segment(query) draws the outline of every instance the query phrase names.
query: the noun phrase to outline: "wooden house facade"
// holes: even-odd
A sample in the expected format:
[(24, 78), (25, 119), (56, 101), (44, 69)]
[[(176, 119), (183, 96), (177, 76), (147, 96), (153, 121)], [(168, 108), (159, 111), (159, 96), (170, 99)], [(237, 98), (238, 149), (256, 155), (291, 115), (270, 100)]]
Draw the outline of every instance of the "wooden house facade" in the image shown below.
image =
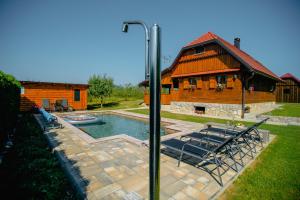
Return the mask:
[(64, 99), (67, 100), (69, 106), (70, 106), (75, 110), (87, 110), (87, 94), (88, 84), (82, 84), (60, 83), (44, 82), (24, 81), (20, 81), (22, 86), (21, 91), (21, 96), (20, 111), (27, 111), (31, 110), (33, 106), (37, 105), (37, 106), (41, 107), (44, 99), (48, 99), (51, 107), (53, 107), (56, 101)]
[(287, 73), (279, 77), (284, 81), (282, 82), (277, 83), (276, 88), (276, 101), (279, 102), (298, 103), (300, 103), (300, 80), (292, 74), (291, 73)]
[[(223, 115), (227, 116), (231, 114), (244, 117), (244, 111), (249, 111), (250, 106), (252, 110), (259, 110), (262, 105), (269, 107), (275, 104), (275, 83), (281, 79), (249, 55), (239, 49), (239, 38), (235, 38), (235, 45), (231, 44), (213, 33), (209, 32), (183, 47), (170, 67), (162, 71), (162, 88), (161, 103), (164, 105), (171, 105), (172, 109), (179, 112), (184, 111), (200, 113), (204, 113), (212, 115)], [(148, 90), (145, 90), (144, 100), (146, 104), (149, 104), (149, 95)], [(141, 84), (147, 87), (148, 82), (144, 80)]]

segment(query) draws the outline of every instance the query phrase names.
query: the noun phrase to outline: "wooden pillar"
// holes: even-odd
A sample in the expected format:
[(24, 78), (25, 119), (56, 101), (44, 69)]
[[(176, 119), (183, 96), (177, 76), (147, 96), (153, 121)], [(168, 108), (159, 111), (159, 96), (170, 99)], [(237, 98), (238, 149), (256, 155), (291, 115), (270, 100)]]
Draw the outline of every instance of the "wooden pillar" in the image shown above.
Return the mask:
[(245, 73), (243, 73), (241, 74), (242, 88), (242, 94), (241, 107), (242, 111), (241, 112), (241, 116), (242, 120), (244, 118), (245, 104), (245, 89), (246, 85), (245, 80)]

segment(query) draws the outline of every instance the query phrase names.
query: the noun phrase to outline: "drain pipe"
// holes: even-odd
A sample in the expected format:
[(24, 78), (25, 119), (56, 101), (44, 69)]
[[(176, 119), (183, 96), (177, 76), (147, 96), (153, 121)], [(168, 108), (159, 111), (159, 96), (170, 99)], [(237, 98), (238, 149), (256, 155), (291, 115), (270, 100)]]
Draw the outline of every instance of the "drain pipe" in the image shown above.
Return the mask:
[(251, 75), (251, 76), (246, 79), (245, 78), (243, 75), (242, 86), (242, 107), (241, 118), (244, 119), (245, 105), (245, 88), (247, 84), (248, 86), (248, 81), (253, 78), (255, 74), (254, 71), (250, 71)]

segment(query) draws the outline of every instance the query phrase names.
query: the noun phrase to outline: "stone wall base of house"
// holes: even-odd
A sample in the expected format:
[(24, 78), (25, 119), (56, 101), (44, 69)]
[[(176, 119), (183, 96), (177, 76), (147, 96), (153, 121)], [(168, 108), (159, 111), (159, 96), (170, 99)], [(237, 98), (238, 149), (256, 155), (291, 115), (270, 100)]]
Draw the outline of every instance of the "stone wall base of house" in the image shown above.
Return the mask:
[[(165, 110), (169, 110), (174, 112), (195, 114), (196, 109), (198, 109), (197, 113), (202, 113), (204, 108), (204, 113), (205, 115), (216, 116), (234, 118), (240, 118), (242, 109), (241, 108), (241, 104), (228, 104), (212, 103), (190, 102), (174, 102), (174, 101), (168, 106), (163, 106), (162, 109)], [(266, 102), (262, 103), (256, 103), (248, 104), (244, 105), (250, 107), (250, 114), (256, 115), (259, 114), (270, 111), (275, 108), (277, 107), (275, 103), (276, 102)]]

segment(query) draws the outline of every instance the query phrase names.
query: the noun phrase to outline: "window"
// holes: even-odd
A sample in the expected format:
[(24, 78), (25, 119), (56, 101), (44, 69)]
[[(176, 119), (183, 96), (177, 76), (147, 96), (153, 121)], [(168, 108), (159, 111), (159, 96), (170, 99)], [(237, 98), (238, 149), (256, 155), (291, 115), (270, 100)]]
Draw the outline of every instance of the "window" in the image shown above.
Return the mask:
[(200, 54), (204, 52), (204, 47), (202, 46), (198, 46), (200, 47), (196, 47), (195, 50), (195, 54)]
[(290, 89), (289, 88), (285, 88), (283, 91), (284, 94), (290, 94)]
[(74, 101), (80, 101), (80, 90), (79, 89), (75, 89), (74, 92)]
[(198, 114), (205, 114), (205, 107), (201, 106), (194, 106), (194, 112)]
[(226, 83), (226, 79), (227, 79), (226, 75), (218, 75), (217, 77), (216, 75), (217, 84), (220, 84), (225, 85)]
[(197, 85), (197, 81), (196, 78), (189, 78), (189, 84), (192, 85)]
[(20, 93), (23, 94), (25, 94), (25, 88), (23, 87), (20, 88)]
[(221, 91), (225, 88), (227, 79), (227, 76), (225, 75), (217, 75), (215, 81), (216, 79), (216, 89), (217, 91)]
[(178, 90), (179, 88), (179, 79), (175, 78), (177, 79), (173, 79), (173, 88), (174, 90)]
[(161, 93), (164, 94), (170, 94), (171, 85), (167, 84), (168, 85), (162, 85), (162, 88)]

